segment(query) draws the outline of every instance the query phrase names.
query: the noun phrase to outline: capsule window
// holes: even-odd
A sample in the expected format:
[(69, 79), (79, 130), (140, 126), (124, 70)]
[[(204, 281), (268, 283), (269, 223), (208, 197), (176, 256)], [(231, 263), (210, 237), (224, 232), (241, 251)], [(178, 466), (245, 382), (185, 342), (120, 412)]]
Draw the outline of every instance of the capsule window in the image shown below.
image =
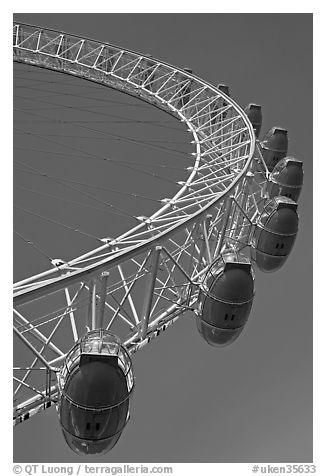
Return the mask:
[(233, 321), (235, 317), (235, 314), (232, 314), (231, 319), (231, 321)]
[(276, 248), (279, 248), (279, 243), (277, 243), (276, 246)]
[(282, 250), (284, 247), (284, 243), (282, 243), (280, 247)]
[(228, 313), (226, 313), (225, 316), (225, 320), (229, 319), (228, 318)]
[(96, 431), (99, 431), (100, 427), (100, 423), (96, 423)]
[(89, 431), (91, 427), (91, 425), (88, 421), (86, 424), (86, 431)]

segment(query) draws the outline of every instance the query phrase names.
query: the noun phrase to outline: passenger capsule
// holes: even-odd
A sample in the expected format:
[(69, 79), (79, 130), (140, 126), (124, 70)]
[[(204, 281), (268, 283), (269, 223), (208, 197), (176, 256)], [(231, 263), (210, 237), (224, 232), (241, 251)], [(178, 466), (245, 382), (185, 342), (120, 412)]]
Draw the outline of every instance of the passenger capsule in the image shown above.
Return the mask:
[[(218, 87), (218, 89), (228, 96), (230, 97), (230, 95), (229, 86), (228, 86), (224, 84), (219, 84)], [(225, 119), (228, 113), (228, 111), (224, 111), (221, 116), (223, 121)], [(224, 100), (222, 100), (221, 108), (222, 107), (227, 107), (228, 103)]]
[(116, 336), (103, 329), (90, 332), (75, 344), (67, 356), (58, 378), (59, 398), (58, 409), (60, 422), (65, 439), (70, 448), (78, 454), (103, 454), (113, 448), (119, 439), (129, 417), (129, 403), (133, 385), (132, 363), (128, 353)]
[(224, 84), (222, 84), (220, 83), (217, 87), (217, 89), (221, 91), (228, 96), (230, 96), (229, 86)]
[(254, 294), (254, 276), (251, 264), (249, 259), (243, 255), (231, 252), (223, 254), (221, 258), (209, 269), (206, 275), (200, 291), (196, 323), (199, 332), (208, 344), (219, 347), (227, 345), (233, 342), (241, 333), (248, 319), (252, 305)]
[(251, 254), (252, 258), (256, 263), (259, 269), (265, 272), (271, 272), (280, 268), (286, 260), (294, 244), (298, 229), (298, 224), (297, 203), (289, 198), (281, 196), (277, 196), (268, 201), (262, 212), (254, 229), (251, 246)]
[(268, 179), (267, 192), (270, 198), (281, 195), (289, 198), (297, 202), (303, 185), (303, 163), (295, 158), (289, 157), (285, 157), (279, 161), (277, 165), (275, 166)]
[(283, 158), (286, 156), (288, 148), (288, 141), (287, 130), (282, 128), (274, 127), (268, 131), (264, 137), (261, 143), (262, 154), (268, 169), (271, 172), (276, 164)]
[(255, 134), (255, 135), (258, 139), (259, 136), (262, 124), (262, 114), (261, 105), (253, 104), (254, 103), (249, 103), (245, 109), (246, 110), (244, 110), (250, 121), (253, 127)]

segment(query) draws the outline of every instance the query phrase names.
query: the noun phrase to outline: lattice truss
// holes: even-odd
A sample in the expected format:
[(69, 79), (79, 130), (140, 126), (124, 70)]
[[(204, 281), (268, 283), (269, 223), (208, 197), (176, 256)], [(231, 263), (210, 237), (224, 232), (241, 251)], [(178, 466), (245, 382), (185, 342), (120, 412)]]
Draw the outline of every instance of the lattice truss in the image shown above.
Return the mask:
[(19, 282), (14, 287), (14, 387), (14, 422), (18, 423), (56, 402), (56, 370), (63, 364), (65, 356), (73, 345), (88, 329), (105, 328), (117, 334), (131, 353), (138, 350), (164, 330), (188, 310), (195, 309), (201, 281), (208, 267), (227, 248), (242, 250), (249, 246), (254, 224), (263, 207), (265, 186), (268, 174), (255, 143), (254, 133), (248, 118), (235, 102), (216, 88), (189, 73), (149, 57), (110, 45), (37, 27), (14, 24), (13, 55), (15, 61), (78, 76), (133, 95), (179, 118), (188, 128), (194, 149), (188, 180), (178, 183), (180, 187), (175, 197), (162, 199), (162, 207), (150, 217), (139, 217), (139, 224), (119, 237), (103, 239), (103, 245), (67, 262), (55, 261), (52, 269)]

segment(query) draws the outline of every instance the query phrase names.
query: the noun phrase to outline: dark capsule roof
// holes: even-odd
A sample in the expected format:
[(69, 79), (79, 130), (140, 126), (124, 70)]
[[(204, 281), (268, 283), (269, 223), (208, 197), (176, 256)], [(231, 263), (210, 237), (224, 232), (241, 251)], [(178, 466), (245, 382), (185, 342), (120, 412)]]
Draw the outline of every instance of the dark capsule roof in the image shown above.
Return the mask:
[(90, 359), (83, 360), (86, 356), (82, 354), (80, 366), (69, 376), (64, 389), (65, 392), (76, 404), (94, 407), (106, 407), (118, 404), (128, 396), (128, 390), (125, 376), (122, 370), (118, 365), (118, 358), (113, 356), (96, 356), (92, 355)]
[(262, 116), (261, 105), (253, 104), (254, 103), (250, 103), (246, 106), (245, 111), (245, 112), (249, 118), (252, 124), (261, 124), (262, 120)]
[(266, 133), (261, 143), (262, 147), (270, 150), (283, 152), (287, 152), (288, 146), (288, 141), (287, 130), (279, 127), (273, 127)]
[(275, 182), (282, 185), (301, 186), (303, 182), (303, 163), (295, 158), (289, 157), (285, 157), (279, 161), (274, 168), (270, 176), (270, 179)]
[(219, 84), (217, 88), (224, 93), (229, 96), (230, 96), (229, 86), (224, 84)]
[(258, 221), (258, 225), (262, 226), (262, 227), (275, 233), (278, 233), (282, 235), (289, 235), (296, 234), (298, 229), (297, 203), (286, 197), (278, 196), (270, 200), (266, 205)]
[(245, 108), (245, 112), (249, 119), (254, 129), (256, 137), (258, 137), (260, 133), (262, 122), (262, 116), (261, 105), (260, 105), (249, 103), (247, 107)]
[(245, 302), (251, 299), (253, 295), (254, 287), (251, 272), (251, 264), (235, 263), (227, 262), (222, 273), (215, 277), (212, 276), (207, 278), (207, 285), (210, 294), (214, 291), (214, 296), (222, 301), (238, 303)]

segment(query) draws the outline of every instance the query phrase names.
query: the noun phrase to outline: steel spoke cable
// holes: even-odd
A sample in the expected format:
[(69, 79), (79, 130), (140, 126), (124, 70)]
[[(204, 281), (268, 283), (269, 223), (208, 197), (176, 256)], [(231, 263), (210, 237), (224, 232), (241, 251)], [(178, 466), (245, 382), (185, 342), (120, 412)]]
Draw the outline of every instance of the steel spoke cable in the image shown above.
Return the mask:
[(32, 240), (26, 238), (20, 233), (14, 229), (14, 233), (18, 235), (25, 243), (30, 245), (36, 249), (40, 254), (46, 258), (47, 258), (51, 263), (52, 259), (40, 246), (35, 244)]
[[(64, 157), (80, 159), (80, 154), (71, 154), (60, 152), (51, 151), (42, 149), (30, 148), (26, 147), (14, 146), (13, 149), (16, 150), (20, 150), (40, 153), (52, 155), (56, 155)], [(187, 168), (176, 167), (163, 164), (157, 164), (141, 162), (136, 162), (138, 163), (134, 165), (139, 165), (163, 168), (181, 171), (183, 172), (187, 170)], [(135, 163), (133, 162), (120, 159), (107, 158), (106, 160), (117, 164), (124, 164), (131, 165)], [(139, 171), (143, 171), (140, 168)], [(40, 136), (43, 137), (45, 136)]]
[(184, 157), (188, 157), (188, 159), (192, 159), (191, 154), (180, 150), (162, 146), (156, 145), (148, 141), (132, 138), (118, 134), (113, 133), (105, 131), (99, 131), (95, 129), (79, 124), (78, 127), (94, 132), (105, 135), (110, 137), (114, 137), (120, 140), (137, 144), (138, 145), (145, 145), (152, 148), (165, 151), (170, 155), (175, 155), (179, 154)]
[[(89, 184), (82, 182), (75, 181), (60, 177), (53, 176), (43, 173), (44, 172), (39, 173), (35, 173), (21, 169), (19, 167), (15, 167), (21, 172), (37, 175), (41, 175), (45, 177), (61, 180), (64, 182), (80, 184), (80, 185), (96, 189), (115, 192), (121, 194), (142, 198), (147, 200), (154, 201), (161, 203), (161, 200), (152, 199), (151, 197), (147, 197), (142, 195), (130, 193), (119, 190), (111, 189), (94, 185)], [(170, 180), (153, 173), (148, 172), (141, 170), (136, 169), (136, 171), (149, 175), (156, 178), (160, 180), (171, 182)], [(27, 166), (27, 164), (21, 162), (22, 165)], [(94, 160), (86, 157), (84, 159)], [(16, 160), (18, 159), (14, 159), (15, 162), (20, 162)], [(175, 182), (172, 183), (175, 184)]]
[[(107, 210), (91, 205), (82, 202), (66, 199), (57, 195), (50, 194), (43, 192), (27, 188), (26, 187), (16, 186), (18, 189), (37, 194), (51, 198), (55, 200), (59, 200), (76, 205), (80, 206), (94, 209), (102, 212), (107, 213)], [(160, 203), (159, 200), (152, 199), (134, 194), (129, 194), (126, 192), (115, 191), (111, 189), (107, 189), (103, 187), (103, 190), (107, 190), (111, 192), (115, 192), (121, 194), (125, 194), (134, 198), (141, 198), (152, 201), (156, 203)], [(89, 186), (93, 188), (101, 189), (101, 187), (93, 187), (85, 183), (75, 181), (71, 181), (63, 179), (63, 181), (66, 181), (70, 183), (73, 183), (85, 186)], [(54, 178), (61, 179), (58, 177), (48, 176)], [(35, 175), (39, 175), (36, 172)]]
[[(186, 132), (179, 128), (166, 126), (161, 125), (172, 121), (154, 120), (147, 120), (133, 119), (129, 117), (107, 113), (103, 116), (110, 117), (118, 119), (112, 120), (99, 119), (79, 120), (70, 120), (69, 122), (70, 124), (79, 123), (85, 123), (114, 124), (143, 124), (151, 126), (159, 127), (164, 129), (175, 130), (179, 132)], [(55, 107), (21, 107), (20, 111), (24, 112), (33, 111), (42, 111), (62, 109), (62, 106), (59, 105)], [(38, 123), (47, 122), (42, 120), (35, 121), (27, 119), (25, 120), (17, 120), (14, 122), (20, 122), (25, 123), (29, 122), (34, 123)], [(94, 112), (95, 115), (98, 112), (87, 110), (80, 108), (80, 110), (87, 112)], [(53, 122), (53, 119), (49, 119), (48, 123)]]
[(53, 178), (40, 170), (19, 161), (15, 161), (26, 167), (32, 170), (38, 174), (36, 175), (40, 175), (60, 184), (61, 185), (65, 187), (76, 191), (83, 195), (84, 195), (94, 200), (118, 211), (120, 215), (135, 219), (138, 221), (136, 216), (132, 215), (118, 207), (112, 204), (105, 201), (101, 200), (94, 196), (89, 194), (86, 192), (82, 191), (77, 188), (60, 181), (60, 180)]
[[(134, 143), (138, 145), (145, 145), (155, 149), (167, 151), (170, 155), (174, 155), (176, 156), (181, 155), (184, 157), (191, 158), (191, 154), (180, 150), (162, 146), (155, 145), (145, 140), (138, 139), (125, 136), (119, 134), (115, 134), (110, 132), (97, 130), (98, 129), (91, 128), (81, 124), (74, 123), (74, 126), (83, 129), (100, 134), (103, 134), (110, 137), (114, 137), (123, 141), (130, 142)], [(53, 119), (47, 116), (43, 116), (39, 114), (35, 113), (27, 112), (22, 109), (18, 108), (14, 108), (14, 111), (25, 112), (23, 113), (28, 114), (46, 118), (46, 119)], [(52, 122), (63, 124), (70, 124), (69, 120), (66, 121), (61, 119), (56, 119), (54, 117)], [(63, 109), (72, 109), (77, 111), (82, 110), (78, 107), (65, 105), (61, 105)], [(46, 102), (44, 101), (36, 100), (39, 102)], [(30, 100), (35, 100), (33, 99), (27, 99)], [(91, 111), (85, 111), (88, 112), (93, 112)]]
[[(117, 123), (144, 124), (165, 129), (174, 130), (180, 132), (185, 132), (179, 127), (168, 126), (163, 124), (170, 124), (173, 122), (170, 120), (152, 120), (154, 121), (146, 120), (134, 119), (127, 117), (119, 115), (108, 113), (100, 113), (97, 111), (93, 111), (89, 109), (82, 108), (79, 106), (79, 111), (89, 112), (106, 116), (118, 119), (119, 120), (111, 121), (69, 121), (69, 123), (86, 123), (90, 122)], [(56, 103), (52, 103), (46, 102), (47, 103), (57, 105), (54, 107), (46, 107), (42, 108), (34, 107), (24, 107), (19, 109), (24, 112), (39, 110), (52, 110), (61, 109), (64, 107), (73, 109), (74, 106), (61, 105)], [(18, 98), (26, 100), (32, 100), (31, 98), (27, 98), (22, 96), (15, 95), (14, 99)], [(91, 107), (104, 107), (103, 105), (95, 106), (94, 105)], [(32, 98), (37, 102), (41, 102), (36, 98)], [(24, 122), (22, 121), (15, 121), (18, 122)], [(43, 103), (46, 101), (42, 101)]]
[[(119, 107), (123, 106), (133, 108), (139, 108), (143, 109), (150, 110), (150, 105), (142, 104), (133, 104), (115, 100), (113, 99), (109, 99), (87, 96), (83, 94), (79, 94), (67, 92), (57, 91), (50, 91), (44, 90), (37, 88), (33, 88), (26, 85), (14, 85), (14, 89), (20, 89), (33, 90), (37, 92), (43, 91), (44, 92), (49, 92), (50, 94), (38, 95), (32, 98), (33, 99), (37, 100), (39, 98), (50, 98), (60, 96), (65, 96), (94, 100), (100, 102), (100, 104), (91, 106), (95, 108), (98, 107), (106, 107), (109, 105), (113, 105), (113, 107), (119, 106)], [(19, 97), (23, 99), (31, 99), (31, 98), (23, 97), (15, 94), (14, 97)], [(52, 105), (58, 105), (58, 103), (52, 103)], [(44, 101), (36, 101), (39, 102), (46, 102)], [(77, 88), (75, 86), (74, 90)]]
[[(59, 137), (68, 138), (81, 139), (90, 140), (88, 139), (98, 140), (102, 139), (103, 140), (107, 140), (106, 138), (98, 137), (86, 137), (83, 135), (70, 135), (66, 134), (50, 133), (45, 134), (49, 137)], [(161, 140), (150, 140), (146, 141), (146, 145), (149, 144), (156, 143), (160, 143), (165, 142), (163, 143), (178, 144), (184, 144), (184, 142), (178, 141), (171, 141), (163, 139)], [(102, 133), (102, 131), (96, 131), (96, 133)], [(112, 140), (119, 140), (119, 138), (115, 138), (117, 139), (109, 139)], [(145, 165), (149, 165), (151, 164), (147, 164)], [(25, 122), (28, 123), (28, 121)]]
[(22, 211), (26, 213), (37, 217), (44, 220), (52, 223), (70, 230), (87, 236), (98, 241), (102, 242), (101, 238), (83, 231), (78, 228), (74, 228), (56, 220), (54, 220), (39, 214), (26, 209), (25, 208), (14, 205), (13, 207)]
[[(69, 121), (69, 124), (95, 123), (108, 124), (142, 124), (168, 129), (180, 131), (181, 130), (173, 127), (166, 127), (159, 124), (169, 121), (154, 121), (134, 119), (128, 118), (119, 120), (73, 120)], [(31, 111), (44, 110), (48, 110), (61, 109), (61, 107), (59, 106), (55, 108), (49, 108), (45, 107), (43, 108), (20, 108), (20, 110), (24, 112)], [(46, 121), (42, 120), (29, 120), (17, 120), (14, 122), (21, 123), (44, 123), (48, 122), (49, 123), (54, 122), (54, 120), (50, 120)], [(166, 141), (169, 143), (173, 143), (184, 144), (184, 142)], [(106, 116), (111, 117), (116, 117), (112, 114), (106, 114)]]
[[(24, 110), (52, 110), (61, 109), (59, 108), (63, 106), (56, 103), (52, 103), (54, 104), (58, 104), (55, 106), (46, 108), (44, 107), (32, 107), (24, 108)], [(32, 98), (28, 98), (23, 96), (19, 96), (15, 94), (14, 99), (18, 97), (27, 100), (32, 100), (32, 99), (37, 102), (41, 102), (37, 100), (37, 97)], [(88, 111), (92, 113), (101, 115), (108, 116), (108, 114), (95, 111)], [(106, 105), (101, 104), (97, 105), (93, 105), (94, 108), (103, 108), (108, 106)], [(121, 104), (121, 106), (130, 107), (130, 105), (126, 104)], [(47, 97), (49, 96), (45, 96), (43, 97)], [(41, 101), (44, 102), (46, 101)]]
[[(61, 104), (57, 102), (47, 101), (41, 98), (46, 98), (54, 96), (57, 97), (58, 95), (63, 96), (75, 97), (81, 99), (87, 99), (99, 101), (102, 103), (100, 105), (92, 104), (92, 108), (98, 108), (107, 107), (107, 105), (118, 104), (122, 104), (127, 107), (129, 105), (126, 103), (121, 103), (111, 100), (104, 100), (100, 98), (95, 98), (69, 93), (58, 92), (54, 92), (51, 96), (39, 95), (33, 97), (21, 96), (17, 94), (14, 94), (14, 99), (21, 99), (35, 102), (39, 103), (48, 104), (55, 107), (54, 109), (60, 108), (64, 107), (77, 109), (83, 111), (115, 118), (120, 119), (129, 119), (123, 116), (113, 114), (100, 112), (89, 109), (72, 106), (68, 106), (65, 104)], [(153, 121), (147, 121), (140, 120), (130, 119), (133, 122), (146, 123), (151, 125), (155, 125), (159, 124), (159, 128), (160, 127), (168, 129), (176, 130), (180, 132), (183, 131), (181, 127), (165, 126), (161, 124), (170, 124), (174, 121), (169, 120)], [(26, 107), (22, 109), (25, 111), (37, 109), (34, 107)], [(129, 104), (130, 107), (144, 107), (143, 105), (133, 105)], [(30, 88), (22, 86), (21, 88), (29, 89)], [(40, 89), (35, 88), (36, 92)], [(149, 110), (149, 109), (146, 105), (145, 108)]]
[[(77, 81), (72, 77), (70, 81), (66, 81), (67, 77), (65, 75), (65, 79), (62, 78), (60, 72), (57, 76), (57, 80), (53, 80), (42, 78), (41, 73), (45, 73), (45, 77), (49, 77), (49, 72), (41, 71), (29, 71), (26, 67), (26, 71), (24, 71), (24, 76), (20, 76), (19, 73), (15, 73), (14, 79), (23, 81), (25, 83), (26, 81), (38, 83), (43, 83), (45, 86), (50, 84), (68, 86), (72, 87), (75, 91), (78, 87), (89, 90), (92, 92), (101, 92), (102, 84), (98, 83), (92, 83), (83, 84), (84, 80), (81, 78), (76, 78), (81, 81)], [(37, 77), (31, 78), (33, 77), (27, 78), (25, 73), (34, 73)], [(28, 89), (36, 90), (38, 89), (27, 85), (26, 84), (18, 87), (25, 87)], [(146, 104), (137, 104), (138, 107), (147, 108), (147, 110), (150, 106)], [(46, 89), (39, 91), (45, 92), (56, 93), (56, 91)], [(119, 104), (129, 104), (123, 101), (113, 101)], [(108, 103), (111, 100), (106, 100)], [(53, 75), (52, 71), (50, 75)]]
[[(142, 104), (138, 104), (134, 105), (129, 103), (123, 103), (109, 99), (98, 98), (88, 97), (84, 95), (80, 95), (71, 93), (66, 93), (58, 91), (59, 92), (53, 92), (52, 96), (53, 95), (66, 95), (71, 97), (75, 97), (83, 99), (88, 99), (102, 102), (98, 107), (106, 107), (103, 103), (113, 104), (118, 103), (116, 104), (121, 104), (132, 107), (136, 106), (148, 109), (151, 109), (146, 105)], [(14, 98), (20, 98), (26, 100), (33, 100), (37, 102), (41, 102), (53, 105), (58, 107), (58, 103), (49, 102), (38, 99), (46, 96), (42, 96), (38, 95), (37, 97), (31, 98), (15, 95)], [(156, 123), (171, 123), (171, 120), (162, 120), (160, 121), (148, 121), (148, 123), (152, 125)], [(18, 86), (18, 88), (32, 89), (38, 92), (41, 90), (38, 88), (31, 88), (27, 86)], [(106, 115), (118, 118), (125, 119), (125, 117), (111, 114), (106, 114)], [(169, 127), (167, 128), (181, 131), (180, 127)], [(59, 107), (63, 107), (66, 105), (60, 105), (59, 103)], [(85, 109), (85, 111), (92, 112), (92, 111)], [(97, 105), (92, 105), (92, 107), (97, 107)], [(145, 121), (140, 121), (138, 122), (142, 123)], [(24, 108), (25, 110), (28, 108)]]
[[(53, 75), (53, 71), (50, 72), (39, 68), (38, 71), (35, 71), (35, 67), (25, 64), (24, 63), (23, 68), (24, 76), (19, 76), (16, 72), (14, 77), (22, 80), (33, 81), (38, 81), (50, 84), (57, 84), (59, 83), (66, 86), (67, 85), (72, 87), (76, 90), (76, 87), (87, 89), (103, 88), (103, 84), (95, 83), (94, 82), (90, 83), (82, 79), (77, 77), (77, 81), (75, 77), (74, 77), (67, 81), (67, 76), (62, 77), (62, 75), (59, 71), (57, 75), (57, 80), (53, 80), (43, 79), (42, 75), (49, 77), (49, 74)], [(37, 76), (37, 78), (26, 78), (25, 74), (26, 75), (30, 75), (33, 74)], [(14, 68), (21, 64), (14, 62)], [(143, 104), (139, 104), (136, 106), (149, 107)], [(116, 102), (128, 105), (124, 101)]]
[(26, 131), (19, 129), (15, 129), (23, 134), (38, 137), (48, 142), (53, 143), (78, 152), (88, 157), (80, 157), (80, 160), (85, 159), (89, 159), (90, 157), (94, 159), (115, 163), (118, 166), (124, 167), (143, 174), (148, 175), (167, 182), (175, 184), (175, 182), (167, 178), (161, 176), (155, 173), (142, 170), (125, 164), (119, 163), (119, 161), (98, 155), (99, 154), (90, 153), (76, 147), (70, 146), (48, 138), (44, 136), (41, 136), (38, 134)]
[[(88, 130), (100, 134), (104, 134), (110, 136), (114, 136), (117, 138), (109, 140), (122, 140), (135, 142), (136, 139), (129, 138), (125, 136), (116, 135), (104, 131), (100, 131), (96, 129), (86, 127), (76, 123), (74, 125), (77, 127)], [(140, 140), (137, 140), (137, 144), (144, 145), (157, 149), (161, 149), (165, 151), (169, 151), (169, 154), (173, 155), (177, 153), (186, 156), (190, 156), (190, 154), (172, 149), (168, 148), (165, 148), (161, 146), (154, 145), (148, 142)], [(71, 122), (60, 119), (54, 118), (49, 118), (49, 116), (42, 115), (37, 113), (26, 112), (19, 108), (14, 108), (14, 110), (26, 113), (26, 114), (48, 119), (51, 119), (51, 122), (55, 123), (64, 124), (71, 124)], [(93, 137), (88, 139), (98, 140), (98, 138)], [(40, 135), (38, 136), (43, 137), (47, 134)], [(85, 136), (81, 137), (85, 139)], [(68, 105), (64, 107), (69, 107)], [(52, 135), (48, 134), (50, 136)], [(62, 135), (59, 136), (62, 137)]]
[[(32, 90), (33, 91), (50, 93), (50, 95), (40, 95), (37, 97), (55, 97), (59, 95), (75, 97), (80, 98), (93, 100), (101, 102), (101, 107), (104, 107), (102, 103), (123, 105), (131, 107), (135, 107), (149, 110), (151, 105), (143, 104), (131, 104), (120, 101), (115, 101), (115, 100), (99, 98), (87, 96), (80, 94), (78, 94), (67, 92), (54, 91), (41, 89), (36, 87), (34, 88), (29, 86), (25, 85), (14, 85), (15, 88), (20, 89)], [(58, 82), (53, 83), (58, 87)], [(38, 80), (33, 79), (34, 82)], [(89, 89), (92, 87), (90, 85)], [(76, 86), (73, 87), (76, 89)], [(46, 81), (41, 81), (44, 82)]]
[[(87, 89), (92, 90), (98, 89), (103, 87), (102, 83), (87, 82), (80, 78), (71, 78), (67, 82), (67, 76), (62, 77), (62, 73), (58, 72), (56, 81), (52, 81), (47, 79), (43, 79), (42, 76), (49, 77), (49, 72), (41, 69), (35, 72), (35, 68), (31, 66), (31, 70), (29, 65), (23, 64), (24, 72), (23, 70), (24, 76), (20, 76), (15, 72), (15, 77), (22, 80), (43, 82), (44, 83), (51, 84), (55, 83), (56, 84), (60, 83), (61, 85), (73, 87), (74, 89), (79, 88)], [(152, 106), (144, 104), (137, 104), (136, 107), (149, 108)], [(33, 74), (37, 76), (37, 78), (26, 78), (25, 75), (30, 75)], [(118, 104), (127, 105), (130, 105), (122, 101), (114, 101)], [(19, 63), (14, 63), (14, 66), (17, 67)], [(52, 76), (54, 72), (51, 71)]]
[[(133, 198), (139, 198), (153, 202), (157, 203), (161, 203), (161, 200), (153, 199), (154, 198), (144, 196), (139, 194), (126, 192), (119, 190), (109, 188), (91, 184), (79, 181), (71, 180), (64, 178), (45, 174), (28, 170), (24, 170), (18, 167), (16, 167), (18, 171), (28, 174), (40, 176), (52, 179), (60, 180), (64, 183), (60, 183), (61, 185), (65, 185), (65, 182), (75, 184), (91, 188), (98, 190), (108, 191), (113, 193), (117, 193), (117, 194), (129, 196)], [(82, 206), (86, 206), (94, 208), (103, 211), (105, 210), (93, 206), (88, 204), (88, 205), (83, 203), (69, 200), (66, 199), (66, 201), (70, 201), (72, 203), (81, 204)], [(29, 190), (38, 193), (42, 192), (37, 192), (33, 190)], [(77, 191), (81, 191), (78, 188)], [(60, 198), (59, 196), (54, 198)], [(17, 187), (20, 188), (25, 188), (23, 187)], [(43, 193), (47, 196), (48, 194)], [(120, 213), (115, 213), (118, 215)]]

